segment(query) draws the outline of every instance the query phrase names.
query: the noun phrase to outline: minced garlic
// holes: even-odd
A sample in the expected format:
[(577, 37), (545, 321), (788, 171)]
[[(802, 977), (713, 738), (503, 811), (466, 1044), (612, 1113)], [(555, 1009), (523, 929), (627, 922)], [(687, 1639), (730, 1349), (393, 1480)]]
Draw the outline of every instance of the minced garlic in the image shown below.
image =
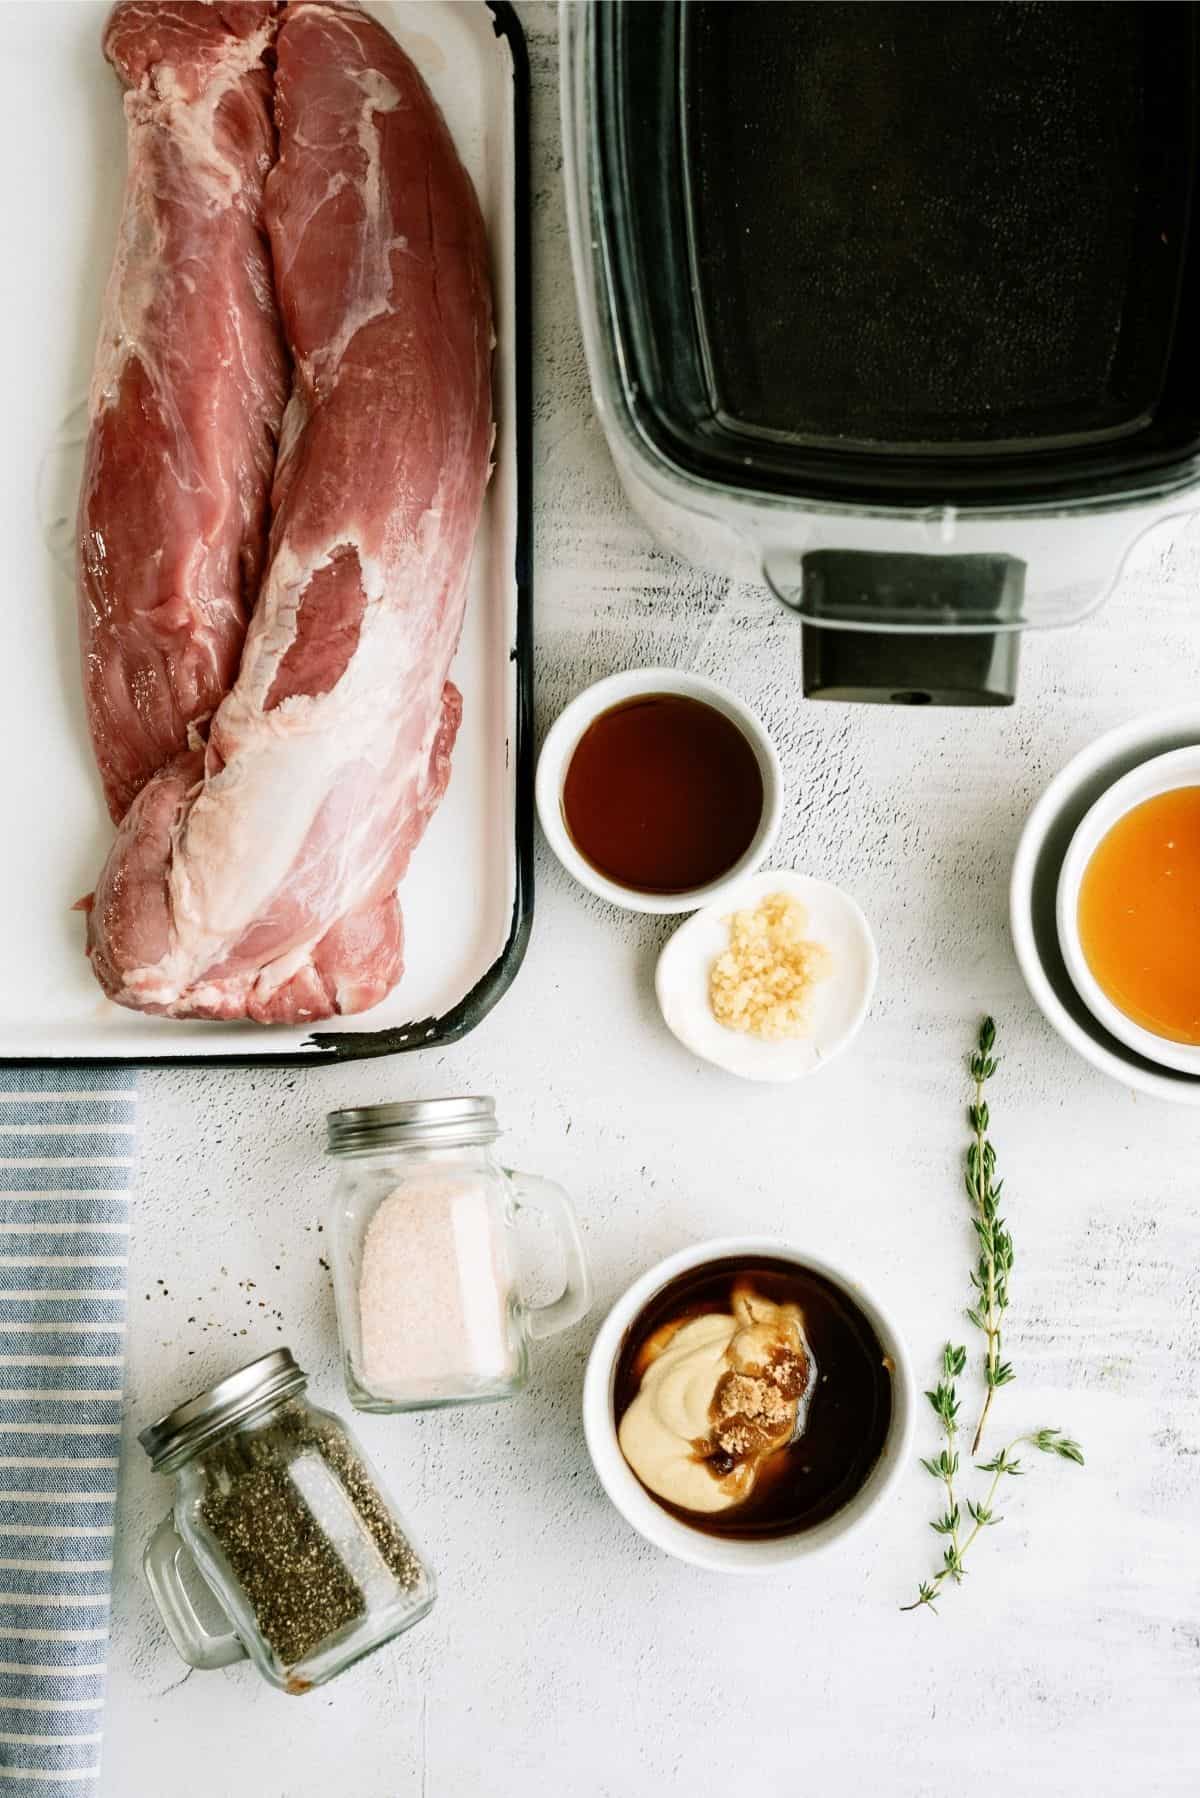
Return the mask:
[(811, 1029), (812, 988), (829, 974), (832, 960), (826, 947), (805, 938), (807, 914), (801, 902), (782, 891), (765, 897), (756, 907), (734, 913), (729, 921), (730, 945), (711, 965), (709, 988), (710, 1005), (718, 1022), (732, 1030), (770, 1040), (804, 1037)]

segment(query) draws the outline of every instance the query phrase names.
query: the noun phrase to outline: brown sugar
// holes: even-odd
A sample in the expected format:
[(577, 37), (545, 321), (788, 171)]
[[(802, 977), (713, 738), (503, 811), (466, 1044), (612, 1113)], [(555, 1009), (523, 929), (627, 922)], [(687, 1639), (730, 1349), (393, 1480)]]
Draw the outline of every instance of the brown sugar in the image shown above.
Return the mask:
[(725, 1373), (717, 1384), (711, 1407), (711, 1442), (733, 1460), (764, 1452), (780, 1445), (790, 1437), (796, 1421), (798, 1401), (808, 1386), (810, 1362), (802, 1349), (781, 1345), (772, 1351), (765, 1365)]

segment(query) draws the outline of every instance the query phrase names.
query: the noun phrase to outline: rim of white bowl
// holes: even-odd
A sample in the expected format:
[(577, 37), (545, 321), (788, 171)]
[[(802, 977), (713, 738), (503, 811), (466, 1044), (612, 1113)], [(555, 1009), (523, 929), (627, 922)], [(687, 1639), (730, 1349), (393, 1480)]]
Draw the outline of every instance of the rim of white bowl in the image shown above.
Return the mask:
[[(737, 881), (756, 871), (774, 845), (782, 821), (784, 786), (780, 760), (765, 725), (734, 693), (704, 676), (678, 670), (652, 667), (623, 671), (597, 681), (576, 695), (558, 716), (546, 736), (539, 756), (535, 784), (536, 807), (543, 834), (561, 865), (584, 888), (624, 910), (669, 916), (693, 911), (721, 897)], [(598, 715), (627, 699), (657, 693), (672, 693), (709, 703), (737, 726), (755, 754), (763, 784), (763, 812), (755, 835), (742, 857), (717, 881), (685, 893), (655, 894), (633, 890), (607, 879), (582, 856), (571, 839), (562, 816), (562, 790), (569, 761), (582, 735)]]
[(1111, 1034), (1145, 1058), (1176, 1071), (1200, 1075), (1200, 1046), (1177, 1042), (1136, 1023), (1110, 999), (1096, 979), (1084, 953), (1078, 925), (1078, 902), (1083, 876), (1099, 846), (1114, 827), (1140, 805), (1166, 793), (1200, 785), (1200, 744), (1194, 747), (1165, 751), (1124, 774), (1099, 796), (1077, 826), (1060, 869), (1056, 895), (1056, 918), (1059, 942), (1071, 981), (1088, 1009)]
[(1044, 842), (1070, 793), (1117, 755), (1175, 731), (1195, 731), (1200, 742), (1200, 706), (1182, 706), (1141, 715), (1109, 730), (1077, 752), (1053, 777), (1033, 805), (1020, 835), (1009, 884), (1009, 920), (1015, 955), (1029, 991), (1042, 1014), (1067, 1045), (1100, 1072), (1128, 1088), (1170, 1102), (1200, 1107), (1200, 1080), (1144, 1067), (1107, 1047), (1082, 1028), (1064, 1006), (1043, 967), (1034, 931), (1032, 909), (1033, 877)]
[[(790, 1240), (773, 1236), (732, 1235), (704, 1240), (663, 1259), (635, 1280), (612, 1305), (594, 1340), (585, 1375), (582, 1407), (585, 1438), (595, 1472), (615, 1509), (639, 1535), (669, 1555), (710, 1572), (759, 1575), (803, 1560), (844, 1540), (889, 1498), (909, 1461), (915, 1424), (916, 1383), (904, 1340), (890, 1312), (871, 1289), (837, 1263)], [(893, 1364), (892, 1417), (883, 1450), (864, 1483), (842, 1509), (809, 1530), (789, 1536), (744, 1540), (714, 1537), (675, 1518), (653, 1499), (629, 1468), (620, 1449), (613, 1412), (613, 1385), (616, 1363), (627, 1330), (658, 1291), (678, 1275), (706, 1263), (733, 1257), (771, 1257), (790, 1261), (832, 1281), (862, 1310)]]

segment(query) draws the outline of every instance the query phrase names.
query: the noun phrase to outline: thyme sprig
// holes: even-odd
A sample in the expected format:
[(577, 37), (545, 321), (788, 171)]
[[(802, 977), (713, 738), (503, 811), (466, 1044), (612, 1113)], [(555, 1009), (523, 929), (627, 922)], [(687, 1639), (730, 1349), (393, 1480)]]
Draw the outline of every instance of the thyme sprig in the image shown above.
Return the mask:
[[(936, 1614), (936, 1602), (946, 1579), (960, 1585), (964, 1577), (966, 1557), (982, 1531), (1003, 1521), (994, 1511), (1001, 1480), (1022, 1476), (1025, 1470), (1014, 1451), (1025, 1445), (1082, 1465), (1085, 1460), (1079, 1444), (1055, 1428), (1044, 1428), (1015, 1438), (987, 1462), (974, 1463), (979, 1472), (993, 1475), (981, 1502), (966, 1498), (966, 1509), (973, 1526), (964, 1538), (961, 1534), (961, 1516), (954, 1483), (959, 1461), (953, 1449), (953, 1425), (946, 1426), (946, 1405), (952, 1411), (957, 1406), (953, 1387), (941, 1385), (928, 1395), (947, 1430), (947, 1445), (937, 1458), (922, 1461), (926, 1470), (945, 1483), (948, 1501), (946, 1512), (930, 1525), (937, 1533), (950, 1537), (943, 1554), (943, 1564), (928, 1581), (920, 1584), (916, 1600), (900, 1608), (906, 1612), (927, 1607)], [(952, 1357), (965, 1359), (965, 1350), (946, 1345), (943, 1365)]]
[(939, 1578), (952, 1574), (956, 1578), (961, 1577), (961, 1515), (954, 1484), (959, 1468), (959, 1458), (956, 1445), (958, 1426), (958, 1401), (954, 1379), (964, 1371), (967, 1350), (947, 1343), (943, 1351), (942, 1378), (936, 1387), (925, 1394), (942, 1424), (944, 1442), (940, 1453), (934, 1458), (922, 1459), (922, 1464), (929, 1473), (943, 1483), (946, 1495), (946, 1510), (930, 1527), (948, 1539), (944, 1555), (944, 1568)]
[[(922, 1467), (944, 1487), (945, 1509), (930, 1525), (945, 1542), (941, 1567), (919, 1587), (916, 1600), (901, 1609), (911, 1611), (926, 1607), (935, 1612), (945, 1583), (962, 1584), (966, 1557), (983, 1531), (1003, 1521), (994, 1509), (1002, 1482), (1025, 1473), (1016, 1449), (1026, 1447), (1082, 1465), (1084, 1458), (1078, 1443), (1057, 1428), (1044, 1428), (1014, 1438), (987, 1461), (975, 1461), (976, 1471), (992, 1476), (981, 1500), (959, 1497), (959, 1399), (956, 1382), (967, 1367), (967, 1348), (947, 1342), (943, 1348), (940, 1380), (925, 1395), (941, 1426), (942, 1444), (937, 1455), (922, 1460)], [(998, 1208), (1003, 1183), (996, 1179), (996, 1156), (988, 1135), (990, 1122), (984, 1087), (996, 1070), (994, 1021), (984, 1019), (969, 1065), (975, 1095), (968, 1112), (972, 1137), (967, 1153), (966, 1183), (979, 1250), (978, 1260), (970, 1275), (976, 1297), (966, 1316), (985, 1336), (983, 1375), (985, 1395), (971, 1449), (972, 1459), (977, 1454), (996, 1390), (1015, 1378), (1011, 1364), (1003, 1359), (1003, 1320), (1009, 1304), (1009, 1277), (1013, 1264), (1013, 1242)], [(963, 1508), (972, 1525), (964, 1535)]]
[(1002, 1328), (1009, 1301), (1009, 1277), (1013, 1264), (1013, 1242), (998, 1209), (1004, 1182), (996, 1180), (996, 1155), (988, 1135), (990, 1116), (983, 1090), (999, 1064), (993, 1055), (995, 1024), (988, 1016), (981, 1025), (976, 1049), (968, 1062), (975, 1093), (968, 1114), (973, 1139), (968, 1147), (965, 1176), (966, 1190), (973, 1207), (973, 1223), (979, 1246), (978, 1262), (969, 1275), (976, 1295), (966, 1317), (985, 1335), (985, 1397), (972, 1442), (971, 1455), (977, 1455), (996, 1389), (1016, 1378), (1011, 1362), (1002, 1359)]

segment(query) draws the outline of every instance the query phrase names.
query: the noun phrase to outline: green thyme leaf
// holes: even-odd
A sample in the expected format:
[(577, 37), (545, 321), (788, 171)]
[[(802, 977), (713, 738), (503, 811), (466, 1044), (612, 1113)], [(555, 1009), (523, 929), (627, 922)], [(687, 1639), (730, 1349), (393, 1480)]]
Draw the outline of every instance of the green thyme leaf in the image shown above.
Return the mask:
[[(1009, 1304), (1009, 1277), (1014, 1264), (1013, 1241), (1006, 1222), (998, 1213), (1003, 1182), (996, 1179), (997, 1154), (990, 1140), (990, 1109), (983, 1089), (1000, 1064), (994, 1053), (996, 1030), (992, 1018), (984, 1018), (969, 1065), (974, 1094), (967, 1113), (972, 1136), (966, 1152), (964, 1178), (978, 1254), (968, 1273), (974, 1299), (964, 1315), (985, 1339), (981, 1369), (984, 1397), (970, 1452), (977, 1455), (996, 1391), (1016, 1379), (1012, 1362), (1002, 1357), (1004, 1320)], [(942, 1563), (929, 1580), (919, 1585), (917, 1598), (902, 1610), (934, 1610), (945, 1582), (962, 1583), (967, 1555), (983, 1530), (1002, 1523), (993, 1506), (1001, 1481), (1025, 1475), (1017, 1450), (1023, 1443), (1082, 1466), (1084, 1458), (1079, 1444), (1057, 1428), (1045, 1428), (1010, 1441), (988, 1460), (974, 1462), (977, 1472), (991, 1477), (984, 1495), (959, 1499), (955, 1484), (960, 1469), (957, 1447), (959, 1400), (955, 1381), (967, 1370), (967, 1350), (948, 1341), (943, 1346), (940, 1381), (925, 1394), (943, 1430), (940, 1452), (920, 1461), (926, 1472), (944, 1486), (946, 1503), (941, 1515), (931, 1521), (931, 1529), (945, 1540)], [(963, 1505), (972, 1528), (963, 1533)]]

